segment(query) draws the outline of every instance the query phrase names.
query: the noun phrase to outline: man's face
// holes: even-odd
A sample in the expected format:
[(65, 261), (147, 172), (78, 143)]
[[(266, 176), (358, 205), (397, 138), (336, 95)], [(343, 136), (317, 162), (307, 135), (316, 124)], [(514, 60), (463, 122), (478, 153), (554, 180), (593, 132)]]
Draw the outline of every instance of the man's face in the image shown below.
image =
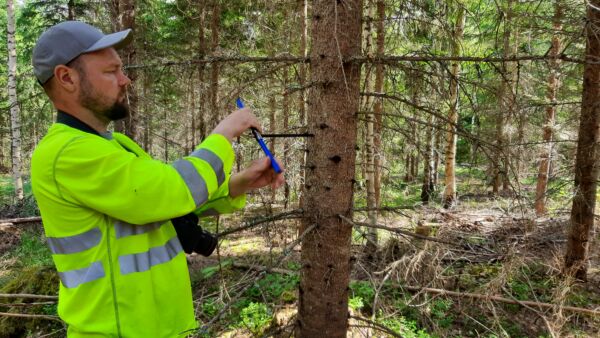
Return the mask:
[(79, 99), (82, 106), (88, 109), (99, 119), (107, 122), (122, 119), (129, 115), (128, 107), (125, 103), (126, 95), (126, 87), (130, 83), (130, 79), (123, 74), (121, 61), (115, 49), (111, 48), (107, 48), (99, 51), (86, 54), (80, 56), (81, 59), (75, 67), (80, 75), (80, 84)]

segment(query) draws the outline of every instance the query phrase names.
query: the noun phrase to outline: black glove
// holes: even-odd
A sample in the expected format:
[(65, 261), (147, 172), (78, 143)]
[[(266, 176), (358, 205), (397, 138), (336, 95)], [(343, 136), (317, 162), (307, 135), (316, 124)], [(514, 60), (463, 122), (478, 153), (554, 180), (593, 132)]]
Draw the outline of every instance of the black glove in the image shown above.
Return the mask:
[(190, 213), (181, 217), (173, 218), (171, 221), (174, 226), (178, 238), (185, 252), (188, 253), (196, 252), (206, 257), (210, 256), (215, 249), (218, 242), (217, 238), (208, 232), (203, 230), (198, 224), (199, 217), (194, 213)]

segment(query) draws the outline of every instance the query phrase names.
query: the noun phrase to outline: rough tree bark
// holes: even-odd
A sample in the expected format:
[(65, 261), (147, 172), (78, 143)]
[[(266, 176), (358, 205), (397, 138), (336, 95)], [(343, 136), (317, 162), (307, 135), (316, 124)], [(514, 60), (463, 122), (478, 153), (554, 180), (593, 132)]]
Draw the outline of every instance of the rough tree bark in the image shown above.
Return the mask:
[(8, 59), (8, 77), (7, 86), (10, 110), (11, 128), (11, 145), (12, 171), (15, 194), (16, 198), (20, 201), (24, 199), (23, 190), (23, 185), (21, 173), (21, 134), (20, 130), (21, 126), (20, 109), (17, 92), (17, 60), (15, 34), (16, 30), (13, 1), (7, 0), (6, 4), (7, 8), (7, 37)]
[[(308, 0), (298, 0), (297, 4), (299, 8), (300, 18), (299, 20), (300, 46), (299, 54), (306, 58), (307, 54), (307, 26), (308, 4)], [(299, 91), (298, 103), (299, 111), (299, 123), (302, 127), (306, 125), (306, 110), (305, 89)], [(306, 142), (304, 141), (300, 173), (301, 181), (299, 186), (303, 186), (305, 182), (306, 170), (305, 172), (307, 152), (305, 150), (306, 146)], [(300, 87), (304, 88), (306, 81), (306, 74), (307, 66), (303, 63), (298, 66), (298, 79)], [(298, 203), (300, 208), (303, 208), (304, 202), (304, 193), (300, 187), (297, 189), (299, 192), (299, 198)]]
[[(375, 202), (377, 208), (380, 204), (381, 188), (381, 168), (383, 160), (382, 141), (381, 137), (382, 125), (383, 103), (383, 99), (376, 99), (374, 104), (375, 122), (374, 126), (375, 174), (374, 180), (375, 186)], [(377, 31), (376, 50), (376, 54), (379, 58), (384, 55), (385, 36), (385, 29), (384, 25), (385, 19), (385, 2), (381, 0), (378, 0), (376, 6), (377, 10), (376, 33)], [(375, 70), (375, 92), (379, 93), (383, 92), (384, 76), (384, 65), (381, 63), (377, 63)]]
[[(443, 200), (443, 208), (451, 208), (456, 202), (456, 184), (455, 169), (457, 136), (456, 131), (456, 125), (458, 122), (458, 115), (459, 93), (458, 79), (460, 71), (460, 64), (456, 61), (451, 64), (450, 93), (450, 108), (448, 116), (448, 131), (446, 135), (445, 172), (445, 186)], [(465, 23), (464, 7), (459, 6), (457, 10), (457, 16), (455, 26), (454, 35), (452, 43), (452, 55), (456, 57), (460, 56), (461, 46)]]
[(295, 337), (346, 337), (348, 325), (348, 290), (351, 259), (350, 249), (352, 226), (337, 216), (352, 217), (357, 117), (359, 94), (360, 65), (341, 61), (346, 58), (360, 54), (362, 0), (335, 1), (318, 0), (313, 3), (311, 66), (311, 82), (322, 84), (311, 89), (309, 104), (309, 129), (316, 136), (308, 141), (307, 174), (305, 186), (305, 217), (302, 222), (303, 230), (316, 223), (317, 228), (302, 240), (302, 273), (299, 291), (299, 310)]
[[(510, 184), (509, 180), (510, 154), (510, 149), (508, 148), (509, 138), (506, 128), (510, 120), (513, 116), (515, 100), (514, 93), (514, 62), (503, 62), (502, 67), (503, 80), (498, 91), (498, 98), (500, 109), (498, 113), (496, 129), (496, 142), (497, 148), (494, 162), (495, 170), (493, 184), (493, 194), (498, 195), (501, 184), (503, 191), (508, 191)], [(508, 58), (511, 53), (511, 33), (513, 14), (513, 8), (514, 0), (508, 0), (505, 12), (503, 43), (503, 57)]]
[[(538, 216), (543, 216), (546, 212), (546, 194), (549, 170), (551, 160), (553, 131), (556, 109), (556, 105), (548, 105), (546, 108), (546, 114), (543, 129), (543, 140), (545, 143), (541, 152), (536, 191), (535, 209)], [(562, 21), (563, 11), (562, 0), (556, 0), (553, 21), (553, 28), (554, 32), (549, 53), (550, 58), (558, 56), (561, 46), (561, 42), (558, 33), (562, 28)], [(560, 83), (558, 78), (560, 61), (556, 59), (549, 60), (550, 72), (548, 77), (547, 98), (550, 103), (556, 103), (556, 96)]]
[(573, 201), (571, 213), (571, 226), (567, 244), (565, 259), (565, 271), (584, 281), (587, 277), (588, 251), (590, 235), (594, 225), (594, 215), (596, 200), (596, 190), (598, 175), (598, 143), (600, 139), (600, 64), (596, 62), (600, 55), (600, 37), (597, 32), (600, 25), (600, 0), (590, 0), (587, 7), (586, 44), (586, 63), (584, 67), (584, 74), (582, 96), (582, 103), (575, 168), (575, 195)]

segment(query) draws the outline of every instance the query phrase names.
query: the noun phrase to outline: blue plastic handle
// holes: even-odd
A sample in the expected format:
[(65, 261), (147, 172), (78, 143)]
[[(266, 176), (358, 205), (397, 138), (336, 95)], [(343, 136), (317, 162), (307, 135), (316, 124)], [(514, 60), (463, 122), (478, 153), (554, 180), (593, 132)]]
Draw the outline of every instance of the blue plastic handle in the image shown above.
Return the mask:
[[(251, 131), (264, 152), (269, 158), (273, 169), (277, 174), (281, 173), (282, 171), (274, 157), (268, 148), (261, 135), (256, 128), (251, 128)], [(239, 109), (245, 108), (244, 107), (244, 105), (240, 98), (236, 98), (236, 104)]]

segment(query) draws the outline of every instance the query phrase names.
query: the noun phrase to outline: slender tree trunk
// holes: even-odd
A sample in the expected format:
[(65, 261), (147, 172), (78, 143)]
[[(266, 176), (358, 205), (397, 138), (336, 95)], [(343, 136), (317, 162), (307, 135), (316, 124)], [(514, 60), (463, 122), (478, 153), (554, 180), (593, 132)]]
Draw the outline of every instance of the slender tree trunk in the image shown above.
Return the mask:
[[(548, 78), (547, 99), (552, 104), (546, 107), (546, 113), (543, 130), (543, 140), (546, 144), (543, 147), (540, 157), (540, 161), (536, 191), (535, 209), (538, 216), (543, 216), (546, 212), (546, 193), (551, 159), (553, 131), (556, 109), (556, 97), (557, 91), (560, 85), (558, 77), (560, 69), (560, 64), (558, 59), (552, 59), (549, 61), (550, 69), (550, 73)], [(562, 28), (561, 22), (563, 14), (562, 0), (556, 0), (555, 5), (555, 11), (553, 21), (553, 26), (554, 34), (552, 40), (551, 48), (548, 55), (552, 58), (557, 57), (561, 47), (561, 42), (558, 33)]]
[(15, 195), (20, 202), (24, 198), (22, 177), (21, 170), (21, 129), (20, 108), (17, 93), (17, 59), (15, 35), (16, 29), (13, 2), (12, 0), (7, 0), (7, 36), (8, 60), (8, 91), (10, 111), (11, 127), (11, 144), (12, 170)]
[(353, 195), (353, 185), (355, 174), (355, 155), (357, 121), (356, 114), (359, 107), (359, 92), (360, 66), (353, 63), (343, 63), (343, 59), (360, 54), (362, 1), (350, 0), (342, 2), (318, 0), (313, 3), (311, 66), (311, 83), (327, 83), (327, 85), (314, 87), (311, 92), (309, 115), (310, 127), (315, 136), (310, 140), (307, 167), (305, 214), (302, 224), (304, 230), (316, 224), (315, 230), (309, 233), (302, 242), (302, 273), (299, 292), (299, 310), (295, 336), (300, 338), (313, 337), (346, 337), (348, 326), (348, 292), (350, 265), (350, 249), (352, 226), (337, 216), (352, 217)]
[[(510, 135), (507, 134), (506, 128), (509, 124), (510, 119), (513, 117), (514, 102), (513, 71), (514, 63), (504, 62), (502, 66), (503, 79), (498, 94), (498, 99), (500, 106), (500, 110), (498, 113), (496, 129), (496, 143), (497, 147), (494, 161), (495, 171), (493, 185), (493, 194), (498, 195), (501, 184), (503, 190), (507, 191), (509, 188), (510, 150), (507, 146), (509, 142)], [(505, 15), (503, 42), (503, 58), (509, 58), (511, 51), (511, 29), (513, 14), (513, 8), (514, 0), (508, 0)]]
[(412, 150), (408, 150), (410, 151), (406, 154), (405, 163), (405, 182), (409, 183), (413, 181), (414, 179), (412, 175), (414, 163), (413, 162)]
[[(376, 169), (375, 166), (375, 132), (374, 128), (375, 122), (375, 112), (365, 114), (366, 119), (365, 138), (365, 155), (364, 159), (365, 163), (365, 175), (367, 190), (367, 211), (369, 223), (373, 225), (377, 224), (377, 200), (375, 186)], [(372, 23), (376, 8), (373, 0), (368, 0), (368, 8), (369, 18), (365, 27), (366, 43), (365, 49), (370, 55), (374, 54), (373, 36)], [(367, 240), (365, 248), (365, 253), (369, 261), (372, 261), (375, 253), (377, 249), (378, 235), (376, 228), (367, 228)], [(365, 87), (369, 91), (376, 91), (375, 87), (376, 83), (370, 82), (371, 72), (365, 72)], [(365, 97), (365, 111), (370, 111), (371, 107), (370, 97)]]
[[(276, 116), (276, 104), (275, 97), (271, 96), (269, 99), (269, 127), (272, 133), (277, 130), (275, 126)], [(277, 154), (276, 147), (276, 138), (270, 138), (268, 142), (269, 146), (273, 153)], [(273, 205), (276, 200), (276, 190), (271, 188), (271, 197), (270, 204)]]
[[(203, 62), (198, 65), (198, 81), (199, 87), (197, 119), (197, 132), (198, 136), (197, 143), (203, 141), (207, 134), (206, 125), (206, 88), (205, 82), (206, 66)], [(206, 22), (206, 10), (205, 1), (201, 0), (197, 0), (198, 12), (198, 50), (199, 58), (204, 58), (207, 53), (206, 39), (204, 27)], [(236, 155), (236, 159), (239, 164), (240, 157)]]
[(71, 21), (75, 20), (74, 7), (74, 0), (69, 0), (67, 4), (68, 11), (68, 15), (67, 19), (70, 21)]
[[(456, 147), (457, 140), (456, 127), (458, 120), (459, 90), (458, 80), (460, 71), (460, 64), (454, 61), (451, 66), (450, 91), (450, 103), (448, 131), (446, 135), (445, 174), (445, 187), (443, 201), (444, 208), (451, 208), (456, 202), (456, 179), (455, 175)], [(461, 45), (465, 23), (464, 7), (460, 6), (458, 10), (454, 34), (454, 38), (452, 44), (452, 56), (460, 56)]]
[(149, 72), (145, 72), (143, 75), (143, 86), (142, 90), (144, 99), (142, 106), (143, 116), (144, 121), (143, 138), (143, 149), (150, 154), (151, 150), (151, 144), (152, 136), (151, 138), (152, 122), (152, 116), (150, 112), (149, 105), (149, 99), (148, 95), (151, 83), (151, 80)]
[(598, 144), (600, 136), (600, 65), (596, 61), (600, 56), (600, 37), (597, 33), (597, 29), (600, 25), (600, 0), (590, 0), (587, 6), (586, 47), (586, 62), (584, 68), (584, 73), (582, 97), (582, 103), (575, 169), (575, 194), (571, 214), (571, 226), (567, 244), (565, 260), (565, 268), (568, 273), (573, 274), (578, 278), (583, 280), (587, 279), (588, 252), (590, 235), (594, 225), (594, 215), (596, 200), (596, 190), (598, 175)]
[[(168, 133), (169, 129), (167, 126), (163, 126), (164, 149), (164, 162), (168, 162), (169, 160), (169, 152)], [(165, 122), (168, 121), (168, 110), (164, 108), (164, 113), (163, 117)]]
[[(221, 118), (218, 105), (219, 78), (220, 68), (220, 64), (216, 62), (211, 64), (211, 74), (209, 95), (210, 97), (210, 104), (212, 115), (212, 122), (210, 120), (211, 130), (216, 126)], [(220, 19), (221, 9), (220, 0), (213, 0), (213, 6), (211, 22), (211, 52), (214, 56), (219, 45), (220, 23)]]
[[(374, 106), (375, 119), (374, 126), (374, 163), (375, 175), (374, 180), (375, 188), (375, 203), (376, 207), (379, 207), (381, 194), (381, 170), (383, 157), (382, 140), (382, 123), (383, 103), (383, 99), (376, 99)], [(385, 20), (385, 2), (382, 0), (378, 0), (376, 5), (377, 7), (377, 15), (376, 30), (377, 34), (376, 47), (377, 45), (376, 54), (378, 56), (384, 56), (385, 32), (384, 22)], [(384, 91), (383, 87), (384, 81), (384, 68), (383, 64), (379, 63), (375, 66), (375, 92), (380, 93)]]
[[(306, 58), (307, 54), (307, 26), (308, 4), (308, 0), (298, 0), (298, 4), (300, 15), (299, 22), (300, 26), (299, 30), (300, 34), (300, 49), (299, 54)], [(299, 199), (298, 203), (300, 208), (303, 208), (305, 198), (303, 189), (299, 188), (304, 185), (306, 178), (306, 167), (307, 149), (306, 151), (307, 143), (305, 139), (302, 148), (302, 158), (300, 168), (300, 174), (301, 182), (300, 186), (297, 190), (299, 191)], [(300, 90), (298, 99), (299, 115), (299, 123), (302, 127), (306, 125), (306, 109), (305, 90)], [(307, 66), (303, 63), (299, 65), (298, 79), (300, 87), (304, 87), (306, 80), (306, 72)]]
[[(136, 69), (128, 69), (127, 76), (131, 79), (131, 83), (127, 89), (127, 103), (129, 110), (129, 116), (122, 120), (115, 122), (115, 130), (124, 133), (134, 140), (138, 141), (139, 125), (138, 109), (139, 101), (137, 90), (137, 85), (136, 80), (138, 76)], [(134, 0), (116, 0), (112, 2), (113, 12), (117, 15), (113, 20), (120, 20), (116, 22), (117, 30), (131, 29), (135, 31), (136, 28), (135, 19), (136, 8)], [(132, 42), (120, 51), (120, 55), (125, 65), (131, 65), (137, 63), (136, 51), (135, 44)]]
[[(290, 104), (289, 99), (289, 95), (284, 93), (283, 97), (282, 106), (282, 115), (283, 130), (287, 132), (289, 126)], [(289, 142), (285, 137), (282, 141), (283, 153), (283, 162), (284, 168), (288, 168), (289, 148)], [(287, 210), (289, 202), (290, 196), (290, 184), (286, 180), (284, 188), (284, 210)], [(288, 87), (289, 81), (289, 72), (288, 68), (285, 68), (282, 75), (283, 79), (283, 86), (284, 90)]]
[[(439, 168), (441, 160), (441, 156), (440, 156), (442, 145), (442, 138), (443, 132), (440, 130), (434, 130), (434, 148), (433, 152), (434, 156), (433, 165), (433, 186), (436, 187), (438, 183), (439, 179)], [(439, 119), (434, 119), (437, 120)]]
[(431, 126), (426, 126), (426, 131), (425, 140), (426, 144), (425, 148), (424, 165), (423, 184), (421, 194), (421, 200), (424, 205), (427, 205), (429, 202), (434, 190), (433, 179), (434, 162), (433, 148), (434, 146), (433, 129), (432, 123), (433, 125), (434, 118), (432, 114), (427, 117), (427, 121)]

